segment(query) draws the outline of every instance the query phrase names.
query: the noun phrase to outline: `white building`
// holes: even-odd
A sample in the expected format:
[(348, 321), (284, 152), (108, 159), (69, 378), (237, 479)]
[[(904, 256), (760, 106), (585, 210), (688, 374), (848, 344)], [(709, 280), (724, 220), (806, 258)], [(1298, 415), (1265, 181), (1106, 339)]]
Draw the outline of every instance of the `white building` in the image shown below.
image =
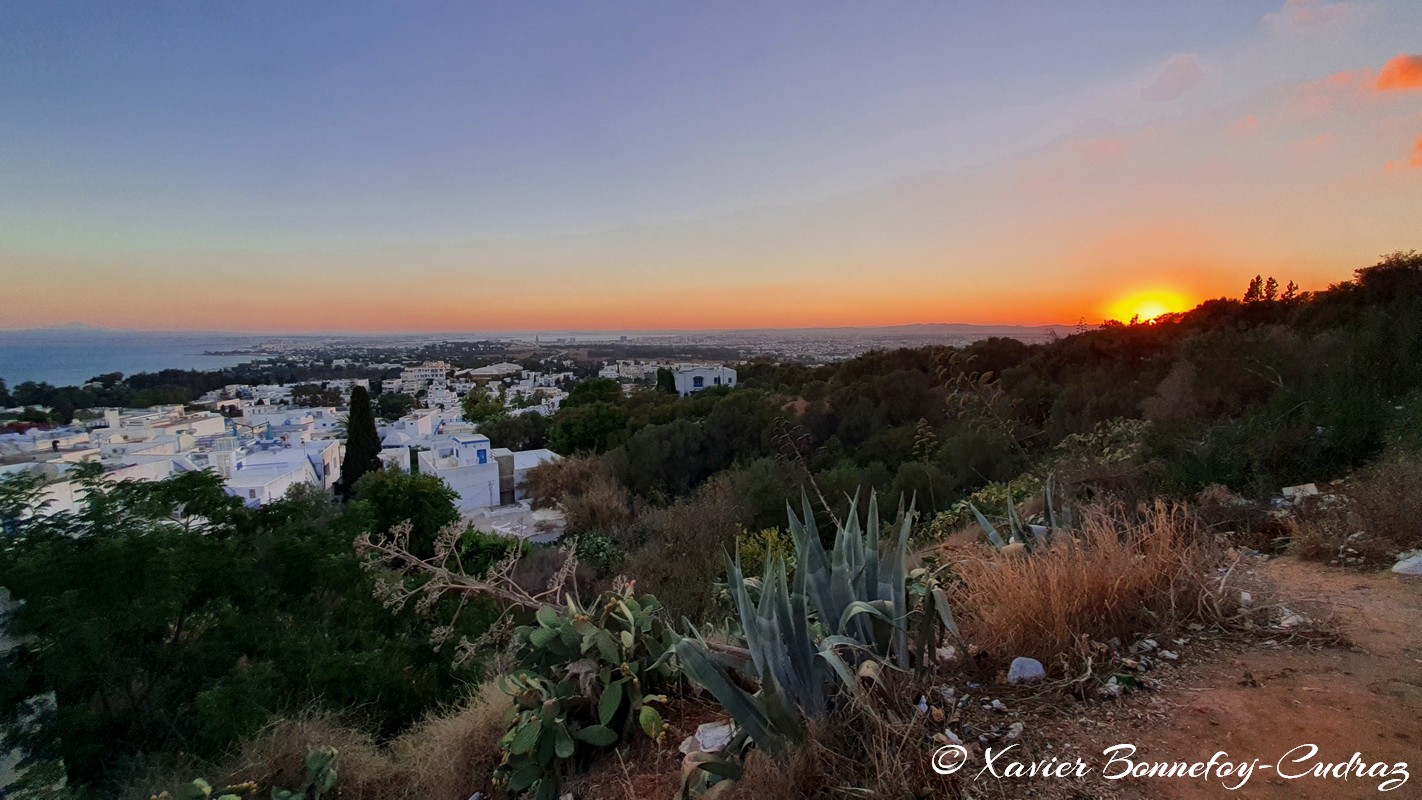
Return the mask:
[(674, 385), (678, 393), (684, 397), (713, 386), (734, 386), (736, 381), (736, 371), (732, 368), (724, 366), (679, 366), (673, 370)]

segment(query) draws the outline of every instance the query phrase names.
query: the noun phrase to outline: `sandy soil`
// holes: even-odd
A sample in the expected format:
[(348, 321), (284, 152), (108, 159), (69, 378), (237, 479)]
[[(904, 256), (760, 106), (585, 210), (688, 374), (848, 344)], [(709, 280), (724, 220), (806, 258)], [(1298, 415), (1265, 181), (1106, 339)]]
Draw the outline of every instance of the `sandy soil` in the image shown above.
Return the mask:
[[(1113, 708), (1089, 707), (1075, 722), (1083, 733), (1055, 746), (1056, 753), (1079, 752), (1102, 771), (1108, 758), (1100, 753), (1115, 743), (1132, 743), (1139, 749), (1130, 757), (1137, 762), (1198, 762), (1224, 750), (1231, 761), (1260, 759), (1248, 782), (1236, 790), (1227, 789), (1239, 779), (1145, 778), (1112, 782), (1086, 780), (1067, 792), (1047, 790), (1049, 796), (1196, 799), (1211, 798), (1305, 798), (1422, 797), (1422, 580), (1385, 573), (1362, 574), (1285, 558), (1264, 562), (1255, 571), (1276, 587), (1278, 601), (1315, 619), (1329, 617), (1352, 646), (1324, 647), (1262, 641), (1251, 645), (1182, 647), (1180, 667), (1161, 671), (1164, 689)], [(1290, 774), (1305, 772), (1313, 764), (1347, 762), (1357, 752), (1364, 764), (1406, 762), (1411, 776), (1402, 786), (1380, 796), (1381, 778), (1282, 778), (1276, 764), (1291, 749), (1310, 743), (1318, 747), (1318, 755), (1298, 765), (1283, 764)], [(1008, 796), (1043, 796), (1021, 785)]]

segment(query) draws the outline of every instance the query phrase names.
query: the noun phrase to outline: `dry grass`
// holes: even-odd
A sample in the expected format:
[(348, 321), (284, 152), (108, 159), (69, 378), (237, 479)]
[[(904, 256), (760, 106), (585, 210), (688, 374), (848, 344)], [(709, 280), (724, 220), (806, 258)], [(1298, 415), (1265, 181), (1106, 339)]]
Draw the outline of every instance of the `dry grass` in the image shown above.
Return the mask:
[(872, 702), (862, 701), (833, 714), (813, 726), (808, 740), (780, 759), (773, 759), (758, 751), (751, 752), (744, 765), (744, 774), (727, 796), (735, 800), (815, 800), (828, 797), (912, 798), (924, 797), (953, 798), (963, 796), (958, 781), (932, 772), (933, 735), (943, 728), (930, 722), (926, 715), (897, 713), (894, 709), (913, 708), (914, 698), (908, 694), (892, 698), (881, 697)]
[(305, 782), (305, 758), (311, 746), (333, 746), (340, 752), (337, 765), (342, 797), (354, 800), (373, 800), (390, 796), (396, 770), (389, 757), (368, 733), (345, 723), (332, 713), (323, 711), (309, 711), (304, 713), (274, 720), (255, 736), (242, 744), (225, 775), (230, 782), (253, 781), (262, 787), (297, 788)]
[(431, 714), (417, 726), (392, 743), (389, 753), (397, 768), (405, 797), (427, 800), (464, 800), (477, 791), (492, 793), (491, 774), (501, 757), (498, 742), (508, 728), (512, 711), (509, 699), (492, 681), (481, 686), (460, 706)]
[(494, 682), (488, 682), (475, 689), (463, 703), (432, 713), (392, 742), (382, 745), (362, 729), (327, 711), (312, 711), (276, 719), (244, 744), (227, 760), (218, 765), (182, 765), (151, 769), (129, 781), (118, 797), (145, 798), (200, 777), (232, 784), (250, 780), (258, 784), (262, 797), (275, 788), (297, 789), (304, 782), (306, 757), (310, 747), (330, 745), (340, 751), (337, 766), (339, 794), (343, 800), (465, 800), (479, 790), (492, 795), (491, 775), (501, 756), (498, 743), (510, 722), (511, 704)]
[(1127, 640), (1144, 632), (1162, 631), (1189, 620), (1228, 614), (1214, 569), (1220, 563), (1221, 551), (1201, 530), (1194, 517), (1183, 508), (1158, 502), (1129, 515), (1118, 507), (1092, 506), (1082, 510), (1080, 525), (1067, 537), (1024, 558), (974, 547), (974, 554), (952, 564), (961, 582), (955, 590), (955, 605), (966, 640), (981, 648), (990, 663), (1001, 663), (1018, 656), (1035, 657), (1061, 674), (1075, 667), (1086, 655), (1089, 641)]
[(1293, 542), (1293, 551), (1302, 558), (1370, 567), (1390, 564), (1398, 552), (1422, 546), (1422, 469), (1422, 459), (1415, 456), (1395, 456), (1358, 473), (1340, 488), (1347, 501), (1342, 507), (1306, 509), (1299, 523)]

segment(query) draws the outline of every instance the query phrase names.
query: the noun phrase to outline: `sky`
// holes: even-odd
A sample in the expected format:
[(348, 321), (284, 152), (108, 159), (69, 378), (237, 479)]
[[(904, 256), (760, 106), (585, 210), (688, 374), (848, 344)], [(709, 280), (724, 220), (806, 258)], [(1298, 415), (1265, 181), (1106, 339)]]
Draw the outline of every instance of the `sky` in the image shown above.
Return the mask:
[(925, 322), (1071, 324), (1240, 294), (1257, 272), (1318, 290), (1394, 250), (1422, 248), (1422, 5), (1414, 0), (1290, 0), (899, 2), (479, 2), (0, 2), (0, 329), (81, 322), (106, 327), (264, 331), (655, 329), (882, 325)]

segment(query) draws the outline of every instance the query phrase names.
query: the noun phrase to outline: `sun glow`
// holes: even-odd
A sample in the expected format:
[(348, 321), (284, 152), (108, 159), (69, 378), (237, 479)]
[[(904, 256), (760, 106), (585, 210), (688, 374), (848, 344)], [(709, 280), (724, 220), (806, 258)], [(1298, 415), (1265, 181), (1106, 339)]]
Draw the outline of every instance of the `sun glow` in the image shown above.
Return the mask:
[(1108, 318), (1126, 322), (1134, 318), (1139, 322), (1151, 321), (1165, 314), (1186, 310), (1191, 304), (1182, 294), (1171, 290), (1148, 290), (1134, 293), (1123, 297), (1111, 303), (1107, 309)]

